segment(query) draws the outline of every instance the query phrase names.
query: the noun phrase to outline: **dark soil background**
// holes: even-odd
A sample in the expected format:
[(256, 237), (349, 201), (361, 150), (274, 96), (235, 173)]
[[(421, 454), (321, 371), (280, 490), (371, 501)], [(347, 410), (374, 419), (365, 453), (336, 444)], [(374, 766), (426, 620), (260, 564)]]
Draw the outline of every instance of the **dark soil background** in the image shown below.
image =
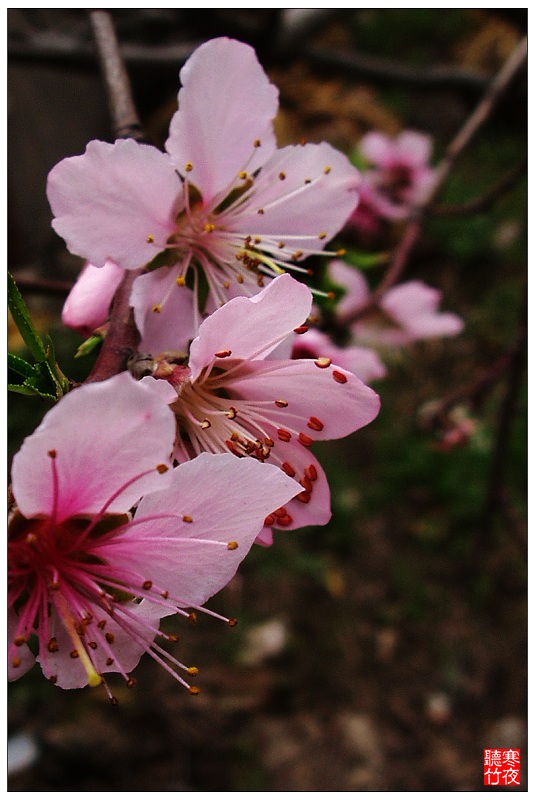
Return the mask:
[[(349, 438), (317, 449), (333, 486), (333, 520), (328, 526), (277, 535), (272, 549), (255, 547), (234, 581), (209, 605), (240, 622), (232, 631), (206, 616), (192, 628), (176, 622), (178, 657), (199, 666), (200, 695), (192, 698), (146, 657), (137, 669), (133, 690), (111, 681), (120, 704), (113, 708), (99, 689), (64, 692), (46, 682), (37, 667), (9, 688), (8, 727), (16, 755), (22, 742), (35, 751), (25, 766), (11, 769), (8, 791), (483, 791), (483, 748), (521, 747), (523, 792), (527, 790), (526, 713), (527, 653), (526, 552), (526, 388), (522, 367), (504, 371), (468, 409), (476, 421), (476, 432), (466, 445), (444, 452), (436, 433), (421, 426), (422, 406), (468, 386), (516, 344), (522, 325), (526, 277), (526, 180), (520, 177), (481, 212), (454, 216), (431, 215), (404, 277), (422, 279), (444, 292), (443, 309), (462, 315), (467, 327), (459, 337), (421, 344), (389, 362), (389, 375), (375, 386), (383, 402), (376, 422)], [(368, 129), (394, 134), (408, 127), (432, 134), (437, 160), (526, 30), (526, 9), (313, 10), (312, 16), (287, 15), (287, 10), (112, 10), (142, 119), (153, 142), (162, 145), (176, 102), (179, 68), (191, 50), (207, 37), (227, 35), (251, 42), (282, 96), (277, 128), (280, 143), (328, 140), (348, 153)], [(71, 283), (80, 267), (52, 231), (44, 187), (48, 170), (62, 157), (81, 153), (90, 138), (112, 138), (86, 12), (66, 9), (9, 9), (9, 266), (19, 281), (50, 278)], [(516, 82), (456, 165), (439, 199), (455, 205), (484, 194), (526, 156), (526, 80)], [(60, 329), (61, 295), (24, 292), (41, 330), (51, 330), (61, 367), (71, 378), (84, 379), (88, 361), (71, 359), (81, 339)], [(42, 401), (13, 395), (8, 416), (12, 453), (49, 407)], [(391, 249), (402, 231), (391, 228), (375, 249)], [(381, 268), (369, 271), (371, 284), (379, 280)], [(10, 348), (21, 347), (14, 331)]]

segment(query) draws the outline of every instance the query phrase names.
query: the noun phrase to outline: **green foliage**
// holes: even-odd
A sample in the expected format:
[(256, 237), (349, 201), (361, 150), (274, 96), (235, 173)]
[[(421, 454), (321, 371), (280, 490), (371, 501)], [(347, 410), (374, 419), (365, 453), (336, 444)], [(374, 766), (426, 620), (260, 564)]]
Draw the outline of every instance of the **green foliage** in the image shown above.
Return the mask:
[(8, 272), (8, 305), (13, 319), (20, 333), (34, 360), (34, 365), (20, 357), (10, 354), (8, 360), (9, 378), (8, 389), (17, 393), (36, 396), (46, 399), (59, 400), (69, 388), (69, 381), (62, 372), (56, 360), (52, 340), (47, 336), (43, 342), (32, 321), (25, 303), (12, 276)]

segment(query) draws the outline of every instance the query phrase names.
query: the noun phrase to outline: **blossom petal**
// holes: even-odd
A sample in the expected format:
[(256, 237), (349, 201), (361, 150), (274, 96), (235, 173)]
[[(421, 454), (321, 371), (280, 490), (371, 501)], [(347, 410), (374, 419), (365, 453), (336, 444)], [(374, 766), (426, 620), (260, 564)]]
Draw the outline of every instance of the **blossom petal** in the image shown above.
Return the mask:
[(450, 313), (438, 313), (438, 308), (441, 298), (441, 292), (419, 281), (410, 281), (390, 289), (382, 298), (380, 304), (383, 309), (404, 328), (411, 340), (436, 336), (455, 335), (463, 329), (463, 322), (457, 315)]
[(64, 324), (85, 336), (91, 335), (95, 329), (104, 324), (108, 320), (110, 305), (116, 290), (124, 275), (124, 270), (113, 261), (107, 260), (102, 268), (98, 268), (88, 263), (84, 266), (75, 284), (69, 293), (62, 310), (62, 320)]
[(395, 141), (395, 146), (397, 159), (404, 164), (414, 168), (425, 166), (429, 163), (432, 153), (433, 146), (431, 137), (416, 131), (407, 130), (400, 133)]
[[(306, 526), (321, 526), (327, 524), (331, 517), (331, 497), (329, 485), (324, 471), (319, 462), (312, 452), (293, 438), (289, 442), (277, 440), (277, 431), (268, 427), (266, 432), (274, 437), (275, 445), (272, 449), (270, 457), (270, 464), (279, 466), (285, 471), (295, 472), (295, 480), (299, 481), (302, 489), (297, 496), (284, 504), (281, 510), (287, 512), (283, 514), (272, 508), (268, 518), (271, 527), (282, 530), (292, 530)], [(263, 535), (259, 543), (268, 543)], [(311, 482), (307, 475), (314, 475)]]
[[(276, 147), (272, 121), (278, 109), (278, 89), (269, 82), (253, 50), (249, 45), (222, 37), (208, 41), (196, 49), (180, 72), (182, 87), (178, 96), (179, 107), (170, 124), (170, 136), (165, 145), (176, 168), (200, 190), (205, 204), (209, 203), (223, 189), (228, 193), (234, 184), (240, 182), (239, 175), (241, 171), (253, 172), (267, 160)], [(260, 146), (255, 147), (255, 141), (261, 142)]]
[(239, 297), (231, 300), (207, 318), (201, 325), (198, 336), (191, 344), (189, 365), (192, 371), (192, 381), (196, 378), (204, 366), (212, 362), (216, 352), (230, 351), (232, 359), (264, 358), (285, 338), (308, 317), (312, 303), (311, 291), (303, 284), (286, 274), (274, 279), (258, 294), (251, 298)]
[[(187, 606), (200, 605), (226, 585), (233, 576), (263, 526), (264, 520), (269, 512), (289, 501), (300, 489), (297, 483), (276, 468), (250, 459), (239, 459), (229, 454), (214, 455), (204, 453), (174, 469), (171, 486), (163, 491), (146, 495), (139, 504), (134, 525), (123, 534), (94, 551), (107, 558), (119, 559), (123, 567), (131, 567)], [(172, 519), (154, 519), (163, 513), (177, 515)], [(149, 561), (146, 554), (149, 548), (151, 556)]]
[(227, 228), (252, 236), (268, 235), (290, 247), (295, 251), (315, 248), (319, 250), (340, 230), (357, 205), (360, 174), (344, 154), (337, 151), (326, 143), (286, 147), (276, 152), (264, 166), (257, 177), (249, 201), (236, 211), (234, 220), (227, 216)]
[(387, 168), (390, 166), (395, 156), (395, 147), (392, 140), (386, 135), (377, 131), (370, 131), (362, 137), (359, 143), (359, 149), (366, 160), (372, 164)]
[(8, 611), (7, 623), (8, 643), (8, 680), (13, 681), (18, 679), (28, 672), (35, 662), (35, 657), (25, 642), (17, 647), (14, 643), (17, 633), (19, 619), (14, 609), (10, 608)]
[[(103, 613), (100, 608), (89, 605), (94, 618), (88, 627), (84, 639), (84, 644), (91, 640), (96, 641), (97, 647), (89, 649), (91, 661), (97, 673), (119, 672), (119, 667), (128, 674), (138, 663), (146, 648), (140, 644), (116, 621)], [(36, 661), (40, 664), (44, 675), (49, 679), (53, 677), (54, 683), (61, 688), (66, 689), (82, 688), (88, 684), (88, 676), (80, 657), (74, 658), (70, 655), (75, 648), (74, 644), (57, 612), (53, 608), (49, 622), (50, 631), (56, 640), (57, 649), (51, 652), (46, 647), (46, 643), (42, 642)], [(139, 636), (146, 636), (145, 625), (158, 626), (160, 618), (153, 605), (126, 603), (125, 607), (138, 621), (129, 618), (129, 623)], [(113, 649), (106, 649), (104, 634), (96, 628), (97, 620), (106, 618), (105, 630), (108, 637), (113, 637)], [(110, 653), (114, 654), (112, 664), (107, 662)], [(117, 605), (117, 615), (121, 615), (121, 606)]]
[[(13, 460), (12, 474), (14, 495), (21, 513), (27, 518), (47, 516), (59, 522), (72, 516), (98, 513), (115, 491), (121, 491), (106, 509), (110, 512), (126, 512), (144, 492), (166, 484), (167, 476), (157, 472), (156, 467), (161, 464), (169, 466), (175, 431), (174, 417), (162, 395), (159, 381), (138, 383), (127, 373), (122, 373), (102, 382), (86, 384), (63, 397), (58, 404), (47, 413), (43, 421), (33, 434), (27, 438)], [(57, 473), (57, 490), (53, 474)], [(137, 478), (146, 471), (151, 471), (147, 475)]]
[(129, 139), (117, 141), (113, 144), (99, 141), (90, 141), (83, 155), (64, 159), (52, 169), (48, 177), (47, 194), (55, 218), (52, 224), (57, 233), (63, 237), (70, 251), (88, 260), (97, 267), (102, 267), (109, 258), (125, 269), (139, 268), (150, 261), (165, 247), (167, 240), (174, 230), (176, 217), (182, 203), (181, 182), (174, 169), (168, 156), (155, 148)]
[(302, 434), (307, 439), (333, 439), (346, 436), (371, 422), (379, 412), (380, 400), (377, 394), (353, 374), (337, 366), (318, 367), (314, 360), (307, 359), (279, 361), (272, 360), (248, 363), (229, 376), (224, 386), (231, 397), (252, 401), (272, 401), (272, 407), (265, 410), (265, 415), (275, 426)]
[(170, 349), (187, 352), (190, 341), (195, 334), (194, 309), (194, 299), (192, 291), (185, 286), (177, 286), (176, 281), (176, 270), (171, 267), (163, 267), (154, 271), (137, 277), (134, 283), (130, 299), (130, 303), (134, 310), (135, 322), (141, 336), (140, 349), (154, 355)]
[(333, 281), (345, 290), (345, 294), (340, 300), (337, 305), (337, 310), (340, 315), (350, 315), (359, 309), (369, 299), (369, 291), (367, 282), (361, 271), (350, 266), (341, 260), (336, 259), (329, 262), (329, 276)]
[(294, 340), (293, 356), (295, 359), (308, 358), (328, 357), (336, 364), (351, 372), (365, 383), (375, 380), (384, 378), (386, 374), (386, 368), (375, 351), (369, 348), (354, 346), (339, 347), (332, 342), (328, 335), (314, 328), (302, 335), (296, 336)]

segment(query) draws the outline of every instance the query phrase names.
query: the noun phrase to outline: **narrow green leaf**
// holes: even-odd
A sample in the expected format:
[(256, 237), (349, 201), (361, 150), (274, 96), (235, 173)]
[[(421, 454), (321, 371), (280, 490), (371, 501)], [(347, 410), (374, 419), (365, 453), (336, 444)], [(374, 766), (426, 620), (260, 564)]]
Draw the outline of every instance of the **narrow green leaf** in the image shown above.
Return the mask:
[(46, 352), (43, 343), (32, 322), (25, 303), (15, 282), (11, 274), (8, 271), (8, 306), (14, 321), (18, 328), (25, 343), (37, 362), (42, 362), (46, 360)]
[(60, 399), (69, 389), (69, 381), (60, 368), (55, 358), (55, 352), (53, 343), (50, 337), (47, 334), (46, 339), (46, 365), (56, 389), (57, 399)]
[(35, 372), (34, 366), (23, 359), (11, 353), (8, 353), (8, 369), (25, 378), (32, 376)]
[(44, 399), (55, 401), (57, 399), (56, 396), (43, 391), (25, 382), (26, 383), (20, 384), (8, 384), (8, 390), (17, 393), (29, 396), (36, 396), (40, 397)]
[(348, 248), (343, 259), (350, 264), (360, 269), (367, 269), (386, 264), (389, 258), (389, 253), (385, 252), (372, 253), (355, 251)]
[(93, 334), (80, 345), (75, 354), (74, 358), (79, 358), (88, 355), (100, 345), (103, 340), (102, 336), (98, 334)]

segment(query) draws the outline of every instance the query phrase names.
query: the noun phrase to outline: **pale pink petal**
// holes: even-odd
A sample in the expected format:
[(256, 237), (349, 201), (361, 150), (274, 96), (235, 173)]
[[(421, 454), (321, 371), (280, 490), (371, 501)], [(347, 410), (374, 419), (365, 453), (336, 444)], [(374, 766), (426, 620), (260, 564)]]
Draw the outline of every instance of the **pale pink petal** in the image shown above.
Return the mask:
[(70, 292), (64, 304), (62, 312), (62, 320), (65, 325), (77, 331), (86, 337), (92, 334), (94, 330), (106, 322), (109, 315), (110, 305), (116, 290), (124, 275), (124, 270), (112, 261), (108, 259), (102, 268), (98, 268), (88, 263), (84, 266), (76, 282)]
[(294, 359), (328, 357), (336, 364), (351, 372), (365, 383), (375, 380), (384, 378), (386, 374), (386, 368), (375, 351), (368, 348), (353, 346), (339, 347), (333, 343), (328, 334), (312, 329), (303, 335), (295, 336), (294, 341), (293, 355)]
[(445, 336), (451, 336), (459, 334), (464, 329), (464, 324), (461, 318), (455, 314), (450, 312), (431, 314), (429, 315), (423, 315), (412, 321), (406, 328), (410, 335), (412, 340)]
[(415, 131), (405, 131), (399, 134), (393, 145), (396, 151), (396, 157), (404, 164), (411, 167), (416, 168), (427, 165), (429, 163), (432, 153), (432, 137)]
[(9, 681), (14, 681), (26, 674), (35, 662), (35, 658), (27, 644), (15, 645), (14, 641), (17, 635), (18, 625), (18, 617), (14, 609), (10, 608), (8, 611), (7, 622), (8, 646), (8, 667), (7, 672)]
[(367, 282), (361, 271), (351, 266), (340, 260), (334, 259), (329, 264), (329, 275), (333, 282), (345, 290), (345, 293), (338, 303), (337, 308), (338, 313), (342, 315), (349, 315), (356, 311), (367, 302), (370, 295)]
[(65, 159), (54, 167), (48, 177), (47, 194), (55, 218), (52, 224), (57, 233), (63, 237), (70, 251), (86, 259), (97, 267), (102, 267), (110, 258), (125, 270), (142, 267), (162, 250), (176, 226), (176, 217), (182, 203), (181, 181), (175, 171), (168, 156), (154, 147), (126, 139), (111, 144), (94, 140), (87, 145), (85, 154)]
[[(127, 673), (134, 669), (146, 649), (140, 644), (119, 624), (97, 607), (88, 604), (95, 618), (86, 629), (85, 641), (96, 641), (97, 647), (89, 650), (94, 668), (100, 674), (119, 671), (119, 666)], [(80, 658), (73, 659), (70, 655), (74, 648), (73, 642), (57, 612), (53, 609), (49, 620), (50, 632), (57, 641), (58, 650), (51, 653), (43, 645), (36, 659), (41, 666), (43, 673), (47, 678), (54, 677), (54, 683), (61, 688), (70, 689), (81, 688), (88, 685), (88, 676)], [(153, 606), (126, 602), (125, 607), (139, 619), (139, 623), (128, 621), (138, 634), (146, 634), (144, 630), (145, 623), (158, 627), (160, 616)], [(104, 618), (106, 620), (105, 633), (113, 637), (113, 649), (107, 648), (104, 633), (97, 628), (97, 621)], [(113, 664), (106, 664), (109, 654), (113, 657)], [(116, 613), (120, 615), (122, 606), (118, 605)]]
[[(277, 439), (276, 428), (265, 430), (274, 437), (275, 445), (270, 454), (270, 464), (277, 465), (286, 470), (295, 471), (295, 480), (299, 480), (302, 489), (296, 497), (283, 504), (280, 510), (287, 513), (281, 515), (279, 509), (272, 508), (268, 520), (273, 528), (283, 530), (292, 530), (307, 526), (321, 526), (327, 524), (331, 517), (331, 497), (329, 485), (324, 471), (314, 454), (306, 447), (302, 445), (294, 438), (289, 442), (283, 442)], [(315, 476), (313, 481), (308, 480), (306, 474)]]
[(141, 335), (139, 350), (156, 355), (167, 350), (183, 351), (187, 353), (189, 343), (195, 334), (194, 307), (194, 299), (192, 291), (185, 286), (179, 286), (176, 282), (176, 270), (171, 267), (162, 267), (152, 272), (139, 276), (134, 282), (130, 300), (134, 313), (136, 325)]
[(356, 207), (358, 200), (358, 190), (361, 180), (360, 174), (351, 164), (346, 156), (325, 143), (286, 147), (280, 150), (266, 163), (255, 180), (255, 185), (248, 201), (238, 208), (233, 218), (227, 215), (227, 228), (253, 236), (267, 236), (272, 240), (283, 244), (294, 252), (315, 248), (319, 250), (340, 230)]
[(201, 325), (198, 336), (191, 344), (189, 365), (192, 371), (192, 381), (198, 376), (203, 367), (212, 362), (216, 353), (230, 351), (232, 359), (264, 358), (297, 327), (303, 324), (309, 315), (313, 297), (308, 287), (285, 274), (276, 278), (258, 294), (251, 298), (238, 297), (231, 300), (207, 318)]
[(407, 202), (412, 205), (416, 205), (425, 201), (433, 188), (436, 181), (436, 171), (430, 168), (422, 167), (414, 171), (412, 186), (408, 188), (406, 193), (407, 197)]
[[(219, 38), (207, 42), (197, 48), (180, 72), (182, 87), (178, 96), (179, 107), (170, 124), (170, 136), (165, 145), (176, 168), (200, 190), (205, 205), (223, 190), (228, 190), (236, 183), (240, 183), (239, 175), (241, 171), (253, 172), (267, 160), (276, 147), (272, 121), (278, 109), (278, 90), (269, 82), (251, 46), (226, 38)], [(255, 148), (256, 139), (261, 144)]]
[[(335, 365), (320, 367), (310, 358), (279, 362), (271, 360), (248, 363), (229, 375), (224, 384), (231, 397), (248, 400), (272, 401), (272, 406), (266, 406), (265, 415), (274, 425), (303, 435), (307, 439), (333, 439), (343, 437), (370, 423), (378, 415), (380, 404), (379, 396), (353, 374)], [(281, 400), (288, 404), (281, 408)]]
[[(102, 382), (85, 384), (66, 395), (49, 411), (36, 431), (26, 439), (13, 460), (12, 474), (14, 494), (21, 513), (27, 518), (47, 516), (58, 522), (75, 515), (98, 513), (114, 492), (125, 487), (107, 509), (111, 512), (126, 512), (144, 492), (166, 484), (168, 476), (157, 473), (156, 467), (161, 464), (169, 465), (175, 433), (174, 416), (160, 393), (159, 381), (138, 383), (127, 373), (122, 373)], [(128, 486), (124, 485), (146, 471), (151, 471)], [(54, 470), (57, 470), (57, 492), (54, 487)]]
[(438, 309), (442, 294), (437, 290), (419, 281), (411, 281), (397, 286), (389, 290), (380, 301), (381, 308), (404, 329), (405, 337), (411, 341), (416, 339), (459, 334), (463, 327), (463, 322), (457, 315), (450, 313), (439, 313)]
[[(117, 559), (119, 553), (123, 568), (131, 568), (185, 606), (200, 605), (229, 582), (262, 528), (267, 514), (290, 500), (302, 488), (279, 469), (250, 459), (239, 459), (229, 454), (214, 455), (203, 453), (191, 461), (175, 468), (172, 477), (172, 485), (164, 491), (147, 494), (139, 504), (135, 519), (136, 524), (109, 543), (95, 548), (105, 559), (112, 552)], [(177, 515), (174, 519), (160, 519), (155, 522), (151, 518), (162, 513)], [(228, 547), (229, 542), (237, 542), (237, 547)], [(150, 560), (145, 556), (150, 549)]]
[(395, 150), (392, 140), (385, 134), (375, 131), (371, 131), (363, 136), (359, 143), (359, 147), (360, 151), (366, 160), (372, 164), (382, 167), (389, 167), (393, 158)]

